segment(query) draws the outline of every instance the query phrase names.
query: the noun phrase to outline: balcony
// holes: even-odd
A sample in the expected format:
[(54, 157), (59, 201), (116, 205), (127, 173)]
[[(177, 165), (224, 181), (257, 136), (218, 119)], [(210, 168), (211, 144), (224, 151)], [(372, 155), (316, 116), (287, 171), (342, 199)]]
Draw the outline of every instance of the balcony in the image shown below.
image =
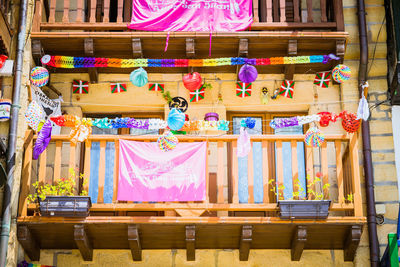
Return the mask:
[[(357, 135), (326, 135), (327, 142), (319, 149), (303, 146), (304, 135), (267, 135), (251, 136), (252, 150), (247, 157), (247, 173), (238, 172), (240, 163), (236, 155), (238, 136), (232, 135), (202, 137), (198, 136), (179, 136), (180, 142), (207, 141), (207, 199), (203, 202), (138, 203), (117, 201), (119, 144), (120, 139), (148, 142), (156, 141), (158, 136), (93, 135), (84, 143), (73, 144), (69, 142), (68, 136), (52, 136), (51, 144), (38, 160), (32, 160), (32, 148), (36, 137), (28, 130), (25, 139), (25, 149), (19, 206), (18, 229), (18, 240), (32, 261), (40, 258), (40, 249), (79, 249), (85, 261), (91, 259), (92, 249), (130, 249), (134, 260), (141, 260), (141, 249), (187, 249), (187, 260), (195, 260), (195, 249), (240, 249), (240, 260), (247, 260), (250, 249), (292, 249), (292, 260), (299, 260), (304, 249), (343, 249), (345, 261), (352, 261), (360, 239), (362, 227), (366, 222), (362, 208)], [(69, 168), (78, 168), (89, 181), (84, 189), (88, 190), (93, 203), (87, 218), (45, 217), (35, 214), (36, 204), (27, 204), (26, 196), (32, 192), (32, 185), (35, 181), (51, 183), (64, 176)], [(270, 179), (280, 183), (295, 181), (303, 172), (314, 178), (317, 171), (322, 172), (323, 183), (330, 183), (329, 198), (332, 202), (327, 220), (298, 220), (280, 219), (275, 195), (271, 190)], [(354, 196), (352, 202), (344, 199), (349, 193)]]
[[(39, 62), (40, 57), (45, 54), (72, 56), (87, 56), (125, 58), (139, 57), (150, 58), (207, 58), (209, 54), (209, 32), (170, 32), (168, 50), (164, 52), (168, 32), (149, 32), (131, 31), (126, 27), (131, 18), (132, 1), (128, 0), (111, 1), (107, 0), (76, 1), (36, 0), (36, 5), (33, 28), (31, 33), (34, 58)], [(328, 1), (324, 0), (309, 0), (305, 1), (295, 0), (253, 0), (253, 7), (254, 22), (248, 30), (239, 32), (216, 32), (212, 34), (212, 46), (211, 51), (212, 57), (229, 57), (240, 56), (258, 58), (294, 55), (314, 55), (334, 53), (339, 56), (344, 56), (347, 34), (344, 30), (343, 5), (341, 0)], [(281, 66), (259, 66), (258, 73), (283, 73), (285, 68)], [(331, 69), (334, 63), (329, 64), (313, 64), (313, 70), (322, 71)], [(98, 72), (124, 72), (129, 73), (131, 69), (98, 68)], [(293, 73), (305, 73), (311, 68), (306, 64), (299, 64)], [(236, 72), (236, 66), (212, 68), (217, 72)], [(182, 73), (186, 68), (166, 68), (161, 71)], [(61, 69), (57, 72), (70, 72), (83, 70)], [(149, 72), (160, 72), (159, 68), (149, 68)], [(196, 71), (205, 72), (202, 67), (197, 67)]]

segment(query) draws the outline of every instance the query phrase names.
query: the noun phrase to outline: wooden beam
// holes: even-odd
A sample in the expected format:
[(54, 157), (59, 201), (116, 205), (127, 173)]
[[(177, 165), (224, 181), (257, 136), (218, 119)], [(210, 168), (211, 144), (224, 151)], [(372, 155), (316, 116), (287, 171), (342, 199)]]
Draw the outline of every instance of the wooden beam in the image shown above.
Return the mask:
[(247, 57), (248, 55), (248, 39), (243, 38), (239, 40), (239, 57)]
[(41, 65), (40, 62), (40, 60), (44, 53), (43, 52), (43, 48), (40, 40), (35, 39), (33, 40), (32, 41), (32, 56), (36, 65)]
[[(85, 56), (93, 57), (95, 53), (94, 48), (94, 43), (93, 38), (87, 38), (85, 39), (84, 40), (84, 50)], [(98, 75), (97, 68), (88, 68), (88, 71), (91, 83), (97, 83), (98, 81)]]
[(139, 38), (133, 38), (132, 41), (132, 49), (133, 57), (136, 58), (143, 58), (143, 53), (141, 39)]
[(344, 261), (353, 261), (357, 249), (361, 238), (362, 231), (362, 227), (359, 225), (353, 225), (349, 231), (349, 233), (344, 246)]
[(128, 240), (129, 246), (131, 250), (132, 257), (134, 261), (141, 261), (142, 259), (142, 251), (140, 241), (139, 233), (137, 225), (128, 225)]
[(186, 232), (186, 251), (187, 261), (195, 261), (195, 247), (196, 233), (195, 225), (187, 225), (185, 226)]
[(84, 225), (80, 224), (76, 225), (74, 225), (74, 240), (80, 252), (83, 259), (83, 260), (88, 261), (92, 261), (93, 257), (93, 248), (91, 242), (85, 229)]
[[(293, 80), (294, 75), (295, 71), (295, 64), (287, 64), (289, 65), (285, 65), (285, 69), (284, 71), (286, 80)], [(288, 41), (288, 56), (296, 56), (297, 54), (297, 40), (293, 39)]]
[(295, 232), (294, 231), (291, 247), (291, 260), (294, 261), (299, 261), (301, 257), (305, 244), (307, 240), (307, 230), (306, 226), (303, 226), (299, 225), (298, 227), (297, 225)]
[(243, 225), (242, 227), (239, 252), (239, 257), (240, 261), (247, 261), (248, 259), (252, 241), (252, 233), (253, 227), (250, 225)]
[(189, 58), (194, 58), (195, 56), (195, 42), (194, 38), (186, 38), (186, 57)]
[(34, 237), (32, 235), (27, 225), (19, 225), (17, 229), (17, 238), (19, 242), (22, 246), (26, 254), (27, 254), (31, 261), (39, 261), (40, 259), (40, 248)]
[(346, 43), (345, 45), (345, 39), (341, 39), (343, 40), (336, 40), (336, 56), (340, 57), (341, 59), (338, 61), (341, 63), (343, 63), (345, 52)]

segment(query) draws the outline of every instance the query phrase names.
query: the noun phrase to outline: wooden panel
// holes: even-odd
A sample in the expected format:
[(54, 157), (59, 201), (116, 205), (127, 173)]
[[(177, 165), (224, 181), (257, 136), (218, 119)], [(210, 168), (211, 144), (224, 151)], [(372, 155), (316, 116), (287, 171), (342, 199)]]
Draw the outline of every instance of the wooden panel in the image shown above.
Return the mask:
[(69, 12), (70, 4), (70, 0), (65, 0), (63, 1), (64, 3), (63, 15), (62, 22), (65, 23), (69, 23)]
[(270, 193), (269, 186), (269, 168), (268, 149), (268, 142), (266, 141), (262, 141), (262, 152), (263, 154), (262, 159), (263, 165), (262, 163), (263, 173), (263, 203), (269, 203), (269, 191)]
[(360, 179), (359, 159), (358, 156), (358, 146), (357, 133), (353, 133), (355, 134), (351, 134), (349, 148), (349, 154), (350, 158), (352, 183), (354, 198), (354, 215), (357, 216), (363, 216), (362, 203)]
[(259, 22), (259, 11), (258, 0), (253, 0), (253, 18), (254, 22)]
[(84, 16), (83, 4), (83, 0), (77, 0), (77, 11), (76, 22), (83, 22), (84, 18), (83, 16)]
[(76, 164), (76, 143), (75, 145), (72, 141), (70, 144), (69, 159), (69, 171), (72, 170), (74, 170), (75, 172)]
[(253, 165), (253, 151), (252, 146), (253, 148), (253, 142), (249, 142), (251, 143), (250, 151), (247, 157), (248, 159), (248, 163), (247, 167), (248, 173), (248, 195), (249, 193), (248, 203), (254, 203), (254, 184)]
[(273, 5), (272, 3), (273, 11), (273, 20), (274, 22), (278, 22), (280, 21), (279, 14), (279, 1), (281, 0), (273, 0)]
[(321, 17), (321, 22), (327, 22), (326, 4), (326, 0), (320, 0)]
[(62, 147), (62, 141), (56, 141), (55, 155), (54, 162), (54, 179), (52, 180), (56, 181), (60, 179), (61, 171), (61, 163), (62, 155), (61, 157)]
[(342, 204), (344, 201), (344, 196), (343, 177), (343, 168), (341, 150), (341, 142), (338, 140), (336, 140), (335, 143), (336, 163), (337, 184), (338, 188), (338, 203)]
[(98, 203), (103, 203), (104, 201), (104, 194), (105, 174), (105, 158), (106, 146), (107, 142), (105, 141), (101, 141), (100, 144), (100, 150), (99, 165), (99, 169), (98, 188)]
[(39, 183), (45, 184), (46, 170), (46, 166), (47, 154), (47, 150), (44, 150), (41, 154), (39, 160), (39, 168), (38, 179)]
[(113, 202), (116, 202), (117, 200), (118, 185), (119, 173), (119, 142), (117, 139), (115, 142), (115, 155), (114, 166), (113, 189)]
[(300, 13), (299, 15), (300, 8), (299, 1), (301, 0), (293, 0), (294, 16), (294, 22), (300, 22)]
[[(283, 185), (284, 181), (283, 170), (283, 160), (282, 145), (282, 141), (278, 140), (277, 142), (276, 140), (276, 165), (277, 181), (278, 185)], [(279, 191), (279, 195), (283, 195), (283, 191)]]
[(50, 10), (49, 18), (48, 22), (50, 23), (54, 23), (55, 21), (55, 16), (56, 4), (56, 0), (50, 0), (50, 5), (49, 12)]
[(307, 7), (307, 22), (313, 22), (312, 9), (312, 0), (308, 0), (306, 1)]
[(84, 173), (85, 185), (83, 189), (87, 192), (89, 192), (90, 176), (90, 169), (91, 151), (91, 141), (86, 140), (85, 143), (84, 169)]
[(233, 141), (232, 144), (232, 181), (233, 195), (232, 202), (235, 203), (239, 203), (238, 194), (238, 167), (237, 148), (237, 141)]
[(272, 21), (273, 23), (273, 19), (272, 4), (272, 0), (264, 0), (266, 1), (267, 15), (266, 21), (271, 23)]
[(112, 0), (104, 0), (104, 11), (103, 9), (104, 14), (103, 18), (103, 22), (107, 22), (105, 23), (109, 22), (109, 18), (110, 6), (110, 1)]
[(286, 22), (286, 13), (285, 8), (286, 0), (280, 0), (280, 22)]
[[(314, 177), (314, 166), (313, 151), (313, 147), (307, 146), (306, 147), (306, 165), (307, 183), (307, 189), (313, 183)], [(315, 188), (311, 188), (309, 189), (315, 190)], [(310, 195), (307, 197), (310, 198)]]
[(31, 182), (32, 166), (33, 141), (33, 131), (30, 130), (25, 132), (24, 147), (25, 150), (24, 155), (24, 159), (22, 172), (21, 189), (19, 201), (19, 208), (18, 212), (19, 216), (26, 216), (27, 214), (27, 197), (29, 193), (30, 189)]
[(122, 22), (123, 20), (123, 8), (124, 0), (118, 0), (117, 16), (117, 22)]
[[(329, 184), (329, 174), (328, 163), (327, 146), (327, 142), (324, 142), (321, 147), (320, 154), (321, 152), (321, 167), (323, 176), (322, 179), (323, 185)], [(328, 198), (329, 196), (329, 189), (323, 191), (325, 198)]]
[(95, 23), (96, 21), (96, 0), (90, 0), (90, 17), (89, 22), (91, 23)]
[(220, 142), (217, 142), (218, 157), (217, 162), (217, 189), (218, 187), (217, 196), (217, 202), (220, 203), (224, 203), (224, 194), (223, 196), (224, 186), (225, 173), (224, 166), (224, 144), (222, 141), (218, 141)]
[(297, 149), (297, 142), (295, 141), (291, 141), (291, 150), (292, 174), (293, 193), (300, 191), (297, 189), (299, 189), (297, 185), (299, 184), (298, 169)]

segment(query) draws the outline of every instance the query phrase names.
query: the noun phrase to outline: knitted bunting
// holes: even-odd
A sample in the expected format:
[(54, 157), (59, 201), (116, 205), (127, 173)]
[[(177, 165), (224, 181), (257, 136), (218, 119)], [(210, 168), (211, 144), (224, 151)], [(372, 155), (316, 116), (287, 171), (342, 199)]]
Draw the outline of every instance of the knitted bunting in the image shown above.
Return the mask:
[(252, 83), (247, 83), (237, 82), (236, 85), (236, 95), (242, 98), (246, 97), (251, 96), (251, 93)]
[(89, 83), (87, 81), (77, 80), (73, 80), (72, 86), (73, 88), (73, 93), (78, 94), (88, 94), (89, 88)]
[(288, 98), (293, 98), (294, 88), (294, 86), (295, 82), (290, 80), (285, 80), (283, 81), (278, 93), (280, 95), (282, 95)]
[(164, 84), (156, 83), (153, 83), (149, 84), (149, 91), (159, 91), (164, 92), (165, 85)]
[(323, 88), (328, 88), (331, 76), (331, 72), (329, 71), (325, 71), (327, 72), (320, 72), (316, 73), (315, 80), (314, 79), (314, 84), (319, 86)]
[(197, 102), (203, 99), (204, 99), (205, 89), (203, 84), (199, 89), (192, 92), (190, 92), (190, 102)]
[(116, 93), (125, 92), (127, 91), (127, 87), (125, 83), (110, 83), (111, 91), (111, 93)]

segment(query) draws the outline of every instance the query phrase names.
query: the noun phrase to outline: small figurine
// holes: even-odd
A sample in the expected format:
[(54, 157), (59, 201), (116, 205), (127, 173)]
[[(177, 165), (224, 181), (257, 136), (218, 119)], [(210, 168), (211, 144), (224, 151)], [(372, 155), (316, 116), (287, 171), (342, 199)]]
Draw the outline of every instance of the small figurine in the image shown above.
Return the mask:
[(268, 87), (263, 87), (261, 91), (261, 98), (262, 104), (266, 105), (267, 103), (268, 105), (269, 99), (269, 92), (267, 88)]

